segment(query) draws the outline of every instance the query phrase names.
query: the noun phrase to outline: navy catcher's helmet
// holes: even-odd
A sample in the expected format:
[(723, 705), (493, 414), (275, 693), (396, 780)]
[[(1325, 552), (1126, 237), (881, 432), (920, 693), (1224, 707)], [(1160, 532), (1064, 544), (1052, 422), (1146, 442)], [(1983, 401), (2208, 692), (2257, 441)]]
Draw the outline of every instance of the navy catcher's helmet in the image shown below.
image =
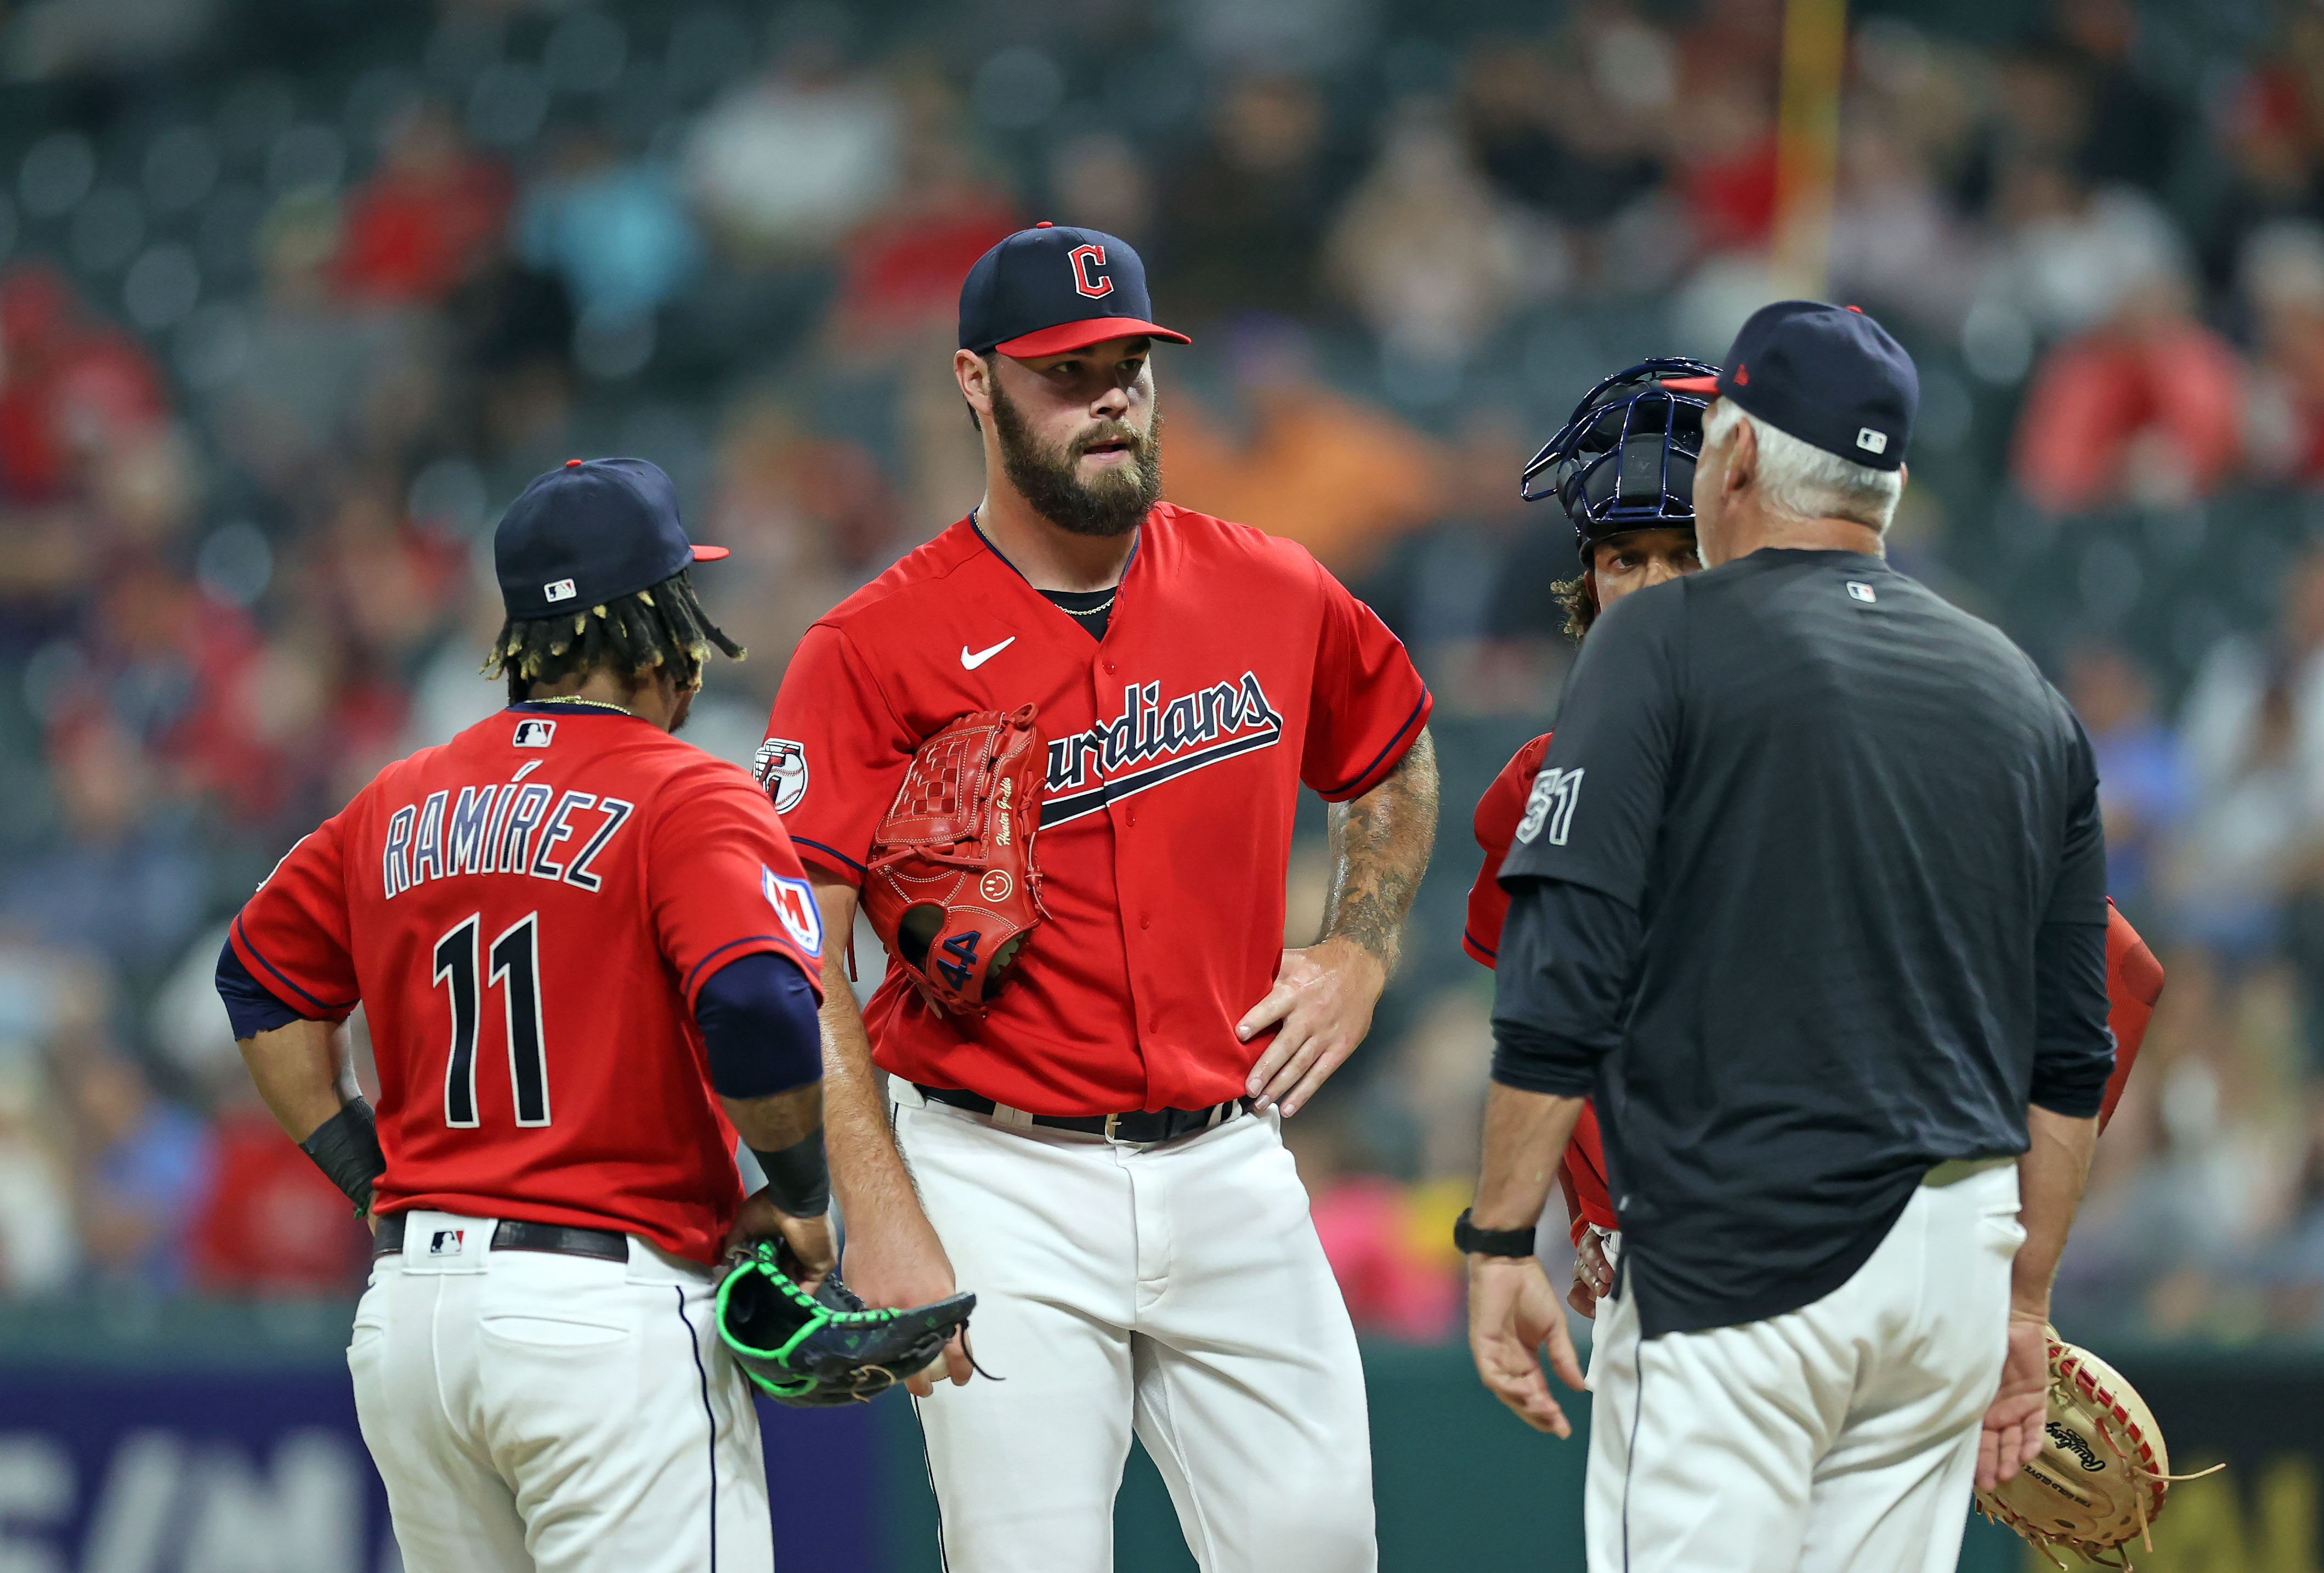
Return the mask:
[(1717, 375), (1717, 370), (1692, 358), (1665, 357), (1646, 360), (1601, 381), (1579, 403), (1568, 422), (1528, 464), (1521, 476), (1521, 497), (1528, 502), (1555, 496), (1574, 525), (1582, 568), (1591, 568), (1591, 547), (1597, 541), (1634, 530), (1693, 526), (1692, 487), (1708, 399), (1665, 388), (1662, 378)]

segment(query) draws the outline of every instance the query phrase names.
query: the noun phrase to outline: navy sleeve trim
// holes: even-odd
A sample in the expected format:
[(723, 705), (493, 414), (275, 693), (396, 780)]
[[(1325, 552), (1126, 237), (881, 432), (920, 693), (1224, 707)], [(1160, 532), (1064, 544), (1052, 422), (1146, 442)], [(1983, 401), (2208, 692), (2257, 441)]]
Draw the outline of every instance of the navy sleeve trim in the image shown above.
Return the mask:
[(1498, 961), (1498, 949), (1485, 944), (1475, 937), (1473, 933), (1464, 929), (1462, 942), (1473, 957), (1489, 967)]
[(1398, 761), (1410, 745), (1410, 736), (1433, 704), (1433, 696), (1424, 685), (1422, 694), (1409, 716), (1370, 763), (1343, 784), (1318, 794), (1330, 800), (1341, 800), (1360, 795), (1377, 783), (1373, 776), (1393, 767), (1392, 754)]
[(703, 1037), (711, 1084), (721, 1096), (742, 1101), (766, 1097), (816, 1083), (822, 1075), (821, 1028), (816, 999), (811, 982), (787, 953), (758, 952), (738, 958), (706, 978), (693, 1013)]
[(222, 946), (215, 975), (215, 985), (227, 1013), (234, 1035), (239, 1041), (308, 1018), (263, 985), (250, 972), (228, 938)]
[(342, 1003), (326, 1002), (310, 994), (281, 971), (249, 938), (241, 914), (237, 913), (234, 922), (234, 933), (267, 970), (286, 987), (326, 1014), (351, 1012), (360, 1002), (359, 998)]
[(772, 941), (781, 948), (781, 953), (785, 958), (791, 961), (794, 968), (802, 971), (796, 958), (798, 943), (785, 935), (761, 934), (740, 938), (722, 945), (705, 955), (688, 973), (683, 991), (691, 997), (695, 992), (695, 981), (721, 957), (739, 947), (764, 941)]
[(794, 847), (810, 848), (823, 854), (843, 865), (860, 877), (866, 873), (865, 865), (828, 845), (795, 834), (791, 837)]

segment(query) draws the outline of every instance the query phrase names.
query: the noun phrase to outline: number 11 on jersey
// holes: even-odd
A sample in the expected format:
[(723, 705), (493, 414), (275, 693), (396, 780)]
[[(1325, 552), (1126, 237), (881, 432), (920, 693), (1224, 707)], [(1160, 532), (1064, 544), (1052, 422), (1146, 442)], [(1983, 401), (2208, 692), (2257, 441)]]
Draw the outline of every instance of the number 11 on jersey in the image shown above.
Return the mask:
[[(513, 1100), (519, 1126), (546, 1126), (550, 1121), (539, 982), (537, 912), (531, 912), (503, 932), (490, 944), (488, 982), (503, 988)], [(482, 914), (471, 914), (439, 939), (433, 951), (434, 984), (450, 988), (451, 1033), (446, 1076), (444, 1112), (448, 1127), (475, 1127), (480, 1124), (475, 1097), (475, 1053), (480, 1017), (478, 938)]]

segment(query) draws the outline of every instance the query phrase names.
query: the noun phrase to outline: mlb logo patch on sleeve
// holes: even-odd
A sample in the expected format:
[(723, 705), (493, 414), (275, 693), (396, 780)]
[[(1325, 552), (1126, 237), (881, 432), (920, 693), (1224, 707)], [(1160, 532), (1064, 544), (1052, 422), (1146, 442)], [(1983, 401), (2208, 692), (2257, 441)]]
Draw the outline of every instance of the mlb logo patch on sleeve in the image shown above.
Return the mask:
[(819, 909), (811, 886), (807, 880), (778, 874), (762, 865), (763, 888), (766, 897), (788, 936), (811, 958), (820, 958), (824, 932)]
[(512, 740), (513, 746), (524, 748), (546, 748), (551, 745), (556, 721), (536, 717), (527, 717), (518, 721)]

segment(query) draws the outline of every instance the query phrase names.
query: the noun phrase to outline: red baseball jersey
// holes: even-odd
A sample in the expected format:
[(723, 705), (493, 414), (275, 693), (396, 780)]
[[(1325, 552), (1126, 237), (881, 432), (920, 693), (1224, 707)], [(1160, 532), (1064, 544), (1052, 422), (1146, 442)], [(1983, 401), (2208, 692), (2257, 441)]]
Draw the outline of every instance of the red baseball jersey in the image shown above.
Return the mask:
[[(1545, 733), (1522, 746), (1486, 790), (1474, 813), (1474, 834), (1485, 857), (1470, 895), (1462, 943), (1470, 957), (1493, 967), (1510, 899), (1498, 877), (1552, 738)], [(2099, 1119), (2102, 1131), (2119, 1100), (2163, 983), (2163, 971), (2134, 928), (2109, 902), (2107, 952), (2110, 1026), (2117, 1043), (2116, 1063), (2107, 1087)], [(1577, 1243), (1587, 1223), (1610, 1229), (1618, 1226), (1607, 1184), (1601, 1143), (1593, 1109), (1586, 1106), (1559, 1173)]]
[(839, 878), (858, 883), (874, 836), (920, 743), (966, 713), (1034, 704), (1047, 751), (1045, 799), (1034, 847), (1047, 911), (982, 1022), (938, 1013), (893, 968), (865, 1010), (877, 1062), (922, 1085), (964, 1089), (1036, 1114), (1094, 1114), (1207, 1106), (1239, 1096), (1267, 1038), (1238, 1043), (1234, 1023), (1270, 989), (1282, 949), (1286, 870), (1300, 782), (1337, 802), (1368, 792), (1391, 772), (1425, 724), (1432, 699), (1397, 639), (1301, 547), (1162, 503), (1142, 525), (1100, 642), (1039, 593), (964, 518), (842, 604), (808, 631), (786, 673), (761, 754), (761, 775), (804, 859)]
[(714, 1263), (741, 1198), (730, 1129), (715, 1102), (692, 1007), (702, 983), (723, 965), (754, 952), (783, 954), (820, 985), (821, 920), (782, 824), (745, 772), (616, 709), (530, 702), (503, 711), (387, 769), (284, 858), (235, 921), (231, 942), (252, 975), (290, 1006), (335, 1021), (364, 1005), (379, 1075), (378, 1132), (388, 1167), (374, 1189), (381, 1214), (418, 1208), (635, 1233), (685, 1258)]

